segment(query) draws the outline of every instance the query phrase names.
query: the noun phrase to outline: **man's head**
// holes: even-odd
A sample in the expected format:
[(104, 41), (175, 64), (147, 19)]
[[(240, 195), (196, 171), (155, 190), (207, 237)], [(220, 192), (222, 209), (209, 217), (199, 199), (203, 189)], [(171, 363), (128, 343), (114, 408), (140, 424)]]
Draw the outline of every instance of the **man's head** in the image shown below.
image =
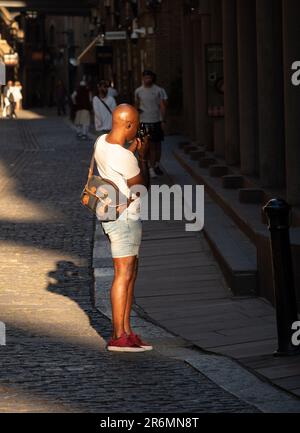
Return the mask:
[(153, 72), (149, 70), (145, 70), (143, 73), (143, 80), (144, 86), (149, 87), (151, 87), (154, 82), (154, 74)]
[(8, 88), (9, 87), (12, 87), (13, 85), (13, 81), (9, 80), (7, 83)]
[(112, 123), (112, 132), (121, 133), (124, 138), (128, 141), (133, 140), (136, 136), (139, 125), (139, 114), (137, 110), (132, 106), (128, 104), (122, 104), (118, 106), (113, 112)]
[(107, 96), (108, 90), (108, 85), (107, 81), (103, 80), (101, 80), (97, 85), (97, 89), (99, 94), (103, 97)]

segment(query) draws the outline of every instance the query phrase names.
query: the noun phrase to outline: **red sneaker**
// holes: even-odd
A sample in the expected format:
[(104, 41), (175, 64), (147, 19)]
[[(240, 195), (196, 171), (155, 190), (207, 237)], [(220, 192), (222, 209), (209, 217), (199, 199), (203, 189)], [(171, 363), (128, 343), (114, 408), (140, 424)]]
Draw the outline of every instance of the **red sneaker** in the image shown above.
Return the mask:
[(107, 350), (111, 351), (124, 352), (144, 352), (146, 349), (143, 348), (132, 341), (126, 333), (123, 333), (120, 337), (115, 339), (111, 338), (108, 343), (107, 346)]
[(152, 350), (153, 348), (153, 346), (148, 343), (145, 342), (141, 340), (140, 336), (132, 332), (131, 333), (129, 336), (129, 337), (133, 343), (139, 346), (148, 351)]

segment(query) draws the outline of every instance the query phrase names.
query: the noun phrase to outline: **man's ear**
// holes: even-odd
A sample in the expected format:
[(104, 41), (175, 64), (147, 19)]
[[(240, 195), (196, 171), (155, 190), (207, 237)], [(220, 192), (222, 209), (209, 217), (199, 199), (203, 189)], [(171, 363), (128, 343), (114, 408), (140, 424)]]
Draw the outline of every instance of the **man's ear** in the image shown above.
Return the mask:
[(131, 128), (131, 123), (129, 122), (127, 122), (126, 128), (129, 129)]

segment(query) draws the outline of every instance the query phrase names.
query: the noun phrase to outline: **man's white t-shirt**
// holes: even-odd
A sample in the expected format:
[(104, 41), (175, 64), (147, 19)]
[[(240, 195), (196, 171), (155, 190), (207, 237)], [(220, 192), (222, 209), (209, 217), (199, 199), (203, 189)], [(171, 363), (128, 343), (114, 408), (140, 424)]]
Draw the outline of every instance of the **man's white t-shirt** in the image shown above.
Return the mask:
[[(95, 127), (96, 131), (107, 130), (111, 130), (112, 126), (112, 116), (108, 109), (105, 106), (101, 101), (97, 95), (93, 99), (93, 106), (95, 121)], [(102, 99), (110, 109), (112, 113), (116, 106), (116, 102), (114, 98), (110, 96), (106, 96), (106, 97)]]
[[(95, 144), (95, 159), (98, 171), (101, 177), (110, 180), (116, 184), (123, 195), (129, 198), (130, 196), (130, 190), (127, 184), (127, 180), (136, 176), (141, 172), (136, 158), (132, 152), (117, 144), (111, 144), (106, 141), (107, 133), (98, 138)], [(131, 198), (135, 198), (128, 208), (123, 211), (119, 219), (126, 219), (127, 217), (130, 219), (136, 220), (140, 218), (140, 198), (133, 194)]]
[(140, 121), (143, 123), (156, 123), (161, 121), (161, 115), (160, 104), (162, 100), (166, 100), (167, 96), (166, 91), (157, 85), (153, 84), (151, 87), (146, 87), (143, 85), (136, 89), (135, 94), (135, 99), (139, 101), (139, 107), (142, 111), (140, 114)]

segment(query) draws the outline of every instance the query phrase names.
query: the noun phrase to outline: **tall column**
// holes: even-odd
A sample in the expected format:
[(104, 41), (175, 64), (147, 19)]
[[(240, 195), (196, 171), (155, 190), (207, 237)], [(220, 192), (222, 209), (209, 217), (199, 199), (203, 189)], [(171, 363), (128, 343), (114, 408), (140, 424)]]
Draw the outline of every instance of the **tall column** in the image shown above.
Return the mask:
[(184, 126), (185, 134), (191, 138), (191, 139), (195, 139), (195, 118), (194, 114), (195, 106), (194, 73), (194, 57), (193, 36), (192, 31), (191, 20), (189, 16), (183, 16), (182, 21), (182, 49), (183, 79), (183, 98), (184, 120)]
[(195, 84), (195, 120), (196, 136), (197, 140), (208, 149), (211, 149), (212, 145), (212, 122), (207, 113), (207, 89), (205, 55), (205, 45), (211, 42), (211, 35), (210, 16), (208, 13), (207, 5), (203, 2), (200, 4), (201, 8), (201, 14), (195, 14), (192, 18), (194, 45), (194, 68), (195, 76), (194, 74)]
[(203, 64), (204, 60), (203, 56), (202, 43), (202, 37), (201, 20), (200, 16), (196, 16), (192, 18), (192, 22), (193, 38), (197, 43), (194, 48), (194, 65), (195, 87), (195, 110), (194, 114), (195, 118), (195, 138), (202, 146), (206, 145), (204, 136), (205, 122), (204, 120), (206, 96), (204, 90), (204, 85)]
[(209, 4), (211, 16), (211, 39), (213, 43), (221, 43), (222, 41), (222, 0), (210, 0)]
[(239, 108), (240, 130), (240, 147), (241, 173), (252, 175), (258, 173), (258, 127), (257, 98), (257, 69), (256, 60), (257, 56), (256, 47), (256, 29), (255, 0), (237, 0), (237, 24), (238, 46), (238, 60), (239, 82)]
[(284, 131), (283, 91), (282, 46), (282, 29), (281, 0), (257, 0), (256, 5), (257, 27), (257, 47), (258, 91), (259, 135), (259, 164), (260, 180), (263, 187), (274, 187), (283, 186), (285, 181)]
[(236, 11), (236, 0), (223, 0), (222, 6), (223, 8), (223, 36), (224, 58), (224, 83), (225, 105), (225, 155), (226, 161), (229, 165), (234, 164), (238, 164), (240, 160), (239, 141), (239, 120), (238, 97), (238, 73), (237, 50), (237, 34)]
[(300, 102), (300, 85), (296, 86), (293, 85), (291, 79), (293, 73), (292, 68), (292, 64), (296, 61), (300, 61), (300, 42), (299, 31), (300, 15), (299, 0), (283, 0), (283, 45), (284, 51), (284, 79), (285, 101), (285, 123), (286, 129), (285, 133), (286, 149), (286, 163), (287, 201), (292, 205), (300, 205), (300, 129), (299, 124)]
[(203, 137), (206, 149), (212, 151), (213, 149), (213, 124), (212, 119), (208, 116), (207, 91), (206, 67), (205, 48), (206, 44), (211, 43), (211, 18), (208, 12), (208, 8), (206, 8), (204, 12), (201, 16), (201, 24), (202, 56), (203, 60), (202, 62), (202, 66), (203, 84), (202, 82), (203, 90), (203, 103), (202, 101), (203, 109), (203, 123), (204, 121)]
[[(210, 8), (211, 20), (211, 43), (222, 43), (222, 0), (210, 0), (209, 4)], [(218, 118), (213, 118), (213, 134), (214, 136), (213, 140), (214, 144), (213, 143), (214, 152), (217, 157), (225, 158), (225, 140), (224, 121), (224, 117)]]

